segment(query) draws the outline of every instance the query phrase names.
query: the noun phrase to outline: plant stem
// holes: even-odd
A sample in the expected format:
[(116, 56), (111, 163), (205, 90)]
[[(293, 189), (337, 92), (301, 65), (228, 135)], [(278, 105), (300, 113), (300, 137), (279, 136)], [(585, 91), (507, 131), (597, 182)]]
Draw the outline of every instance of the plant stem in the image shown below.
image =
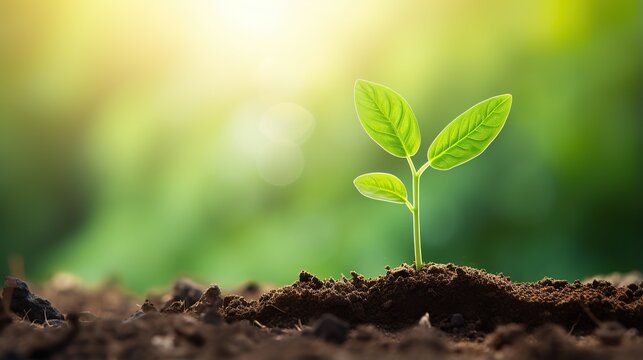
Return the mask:
[(428, 166), (424, 166), (417, 172), (411, 157), (406, 157), (412, 173), (412, 194), (413, 200), (412, 207), (409, 208), (412, 214), (413, 220), (414, 251), (416, 269), (419, 270), (422, 266), (421, 242), (420, 235), (420, 220), (419, 211), (420, 207), (419, 194), (419, 187), (420, 177), (422, 173)]
[(424, 165), (419, 168), (421, 169), (418, 169), (417, 173), (420, 177), (422, 175), (424, 171), (430, 167), (430, 162), (427, 161)]
[(414, 248), (416, 269), (419, 270), (422, 266), (423, 262), (422, 261), (421, 244), (420, 235), (420, 213), (419, 190), (420, 174), (413, 172), (413, 207), (412, 213), (413, 219)]

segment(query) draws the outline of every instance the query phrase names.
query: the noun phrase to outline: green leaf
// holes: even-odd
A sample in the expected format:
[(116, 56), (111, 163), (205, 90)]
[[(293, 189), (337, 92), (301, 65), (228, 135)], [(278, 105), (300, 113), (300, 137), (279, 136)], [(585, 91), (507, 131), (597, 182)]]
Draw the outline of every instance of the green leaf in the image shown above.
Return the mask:
[(385, 173), (368, 173), (355, 178), (354, 183), (358, 191), (365, 196), (374, 199), (384, 201), (404, 204), (408, 202), (406, 188), (399, 178), (393, 175)]
[(490, 98), (475, 105), (460, 115), (443, 129), (430, 146), (428, 153), (428, 158), (431, 166), (439, 170), (447, 170), (466, 162), (481, 154), (496, 137), (504, 125), (509, 113), (512, 102), (512, 95), (506, 94)]
[(382, 85), (363, 80), (357, 80), (355, 84), (355, 105), (361, 124), (369, 136), (386, 151), (397, 157), (406, 157), (414, 155), (418, 151), (420, 144), (420, 134), (417, 120), (412, 110), (403, 97), (387, 87)]

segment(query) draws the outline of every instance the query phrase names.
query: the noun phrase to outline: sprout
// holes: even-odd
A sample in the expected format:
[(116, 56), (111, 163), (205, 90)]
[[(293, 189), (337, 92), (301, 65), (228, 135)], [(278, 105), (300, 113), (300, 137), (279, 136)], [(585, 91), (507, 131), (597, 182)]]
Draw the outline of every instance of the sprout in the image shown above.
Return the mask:
[(439, 170), (448, 170), (464, 163), (481, 154), (496, 137), (504, 125), (511, 107), (512, 96), (508, 94), (492, 97), (475, 105), (460, 115), (441, 131), (430, 146), (427, 155), (428, 161), (417, 170), (411, 158), (417, 152), (420, 145), (420, 133), (417, 120), (410, 106), (402, 96), (385, 86), (364, 80), (357, 80), (355, 84), (355, 103), (360, 122), (369, 136), (386, 151), (395, 157), (406, 158), (412, 174), (412, 202), (408, 201), (406, 188), (400, 179), (389, 173), (369, 173), (356, 177), (354, 183), (359, 192), (365, 196), (373, 199), (406, 205), (413, 217), (414, 250), (416, 268), (420, 269), (422, 262), (420, 234), (420, 220), (419, 181), (422, 174), (430, 167)]

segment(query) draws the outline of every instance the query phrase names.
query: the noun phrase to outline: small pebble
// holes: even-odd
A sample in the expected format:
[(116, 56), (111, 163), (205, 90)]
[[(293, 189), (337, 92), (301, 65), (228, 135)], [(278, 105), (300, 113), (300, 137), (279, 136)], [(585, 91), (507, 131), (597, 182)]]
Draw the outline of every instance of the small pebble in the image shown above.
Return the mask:
[(341, 344), (346, 340), (349, 330), (349, 325), (332, 314), (325, 313), (312, 325), (312, 335), (332, 343)]
[(418, 326), (426, 328), (431, 328), (432, 326), (430, 320), (430, 316), (428, 312), (421, 317), (418, 323)]
[(462, 314), (458, 313), (456, 313), (452, 315), (450, 319), (450, 323), (451, 327), (459, 328), (465, 325), (465, 320)]

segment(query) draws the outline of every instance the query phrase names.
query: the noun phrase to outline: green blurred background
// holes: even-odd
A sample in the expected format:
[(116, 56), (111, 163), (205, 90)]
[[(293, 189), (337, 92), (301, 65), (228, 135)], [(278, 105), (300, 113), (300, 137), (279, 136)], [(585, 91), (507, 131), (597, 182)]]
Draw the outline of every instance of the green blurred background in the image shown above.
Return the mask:
[(424, 162), (429, 143), (447, 123), (476, 102), (500, 93), (513, 93), (513, 108), (503, 132), (480, 158), (448, 172), (429, 170), (422, 179), (422, 231), (425, 260), (474, 266), (529, 281), (549, 276), (573, 280), (597, 273), (641, 269), (643, 262), (643, 101), (642, 30), (641, 1), (319, 1), (200, 1), (2, 1), (0, 14), (0, 276), (19, 269), (21, 260), (30, 279), (45, 280), (57, 271), (70, 272), (90, 282), (116, 277), (136, 291), (167, 284), (181, 274), (230, 287), (250, 279), (278, 284), (293, 282), (302, 268), (324, 277), (338, 277), (353, 270), (369, 275), (382, 274), (384, 266), (413, 261), (411, 216), (405, 207), (365, 199), (353, 188), (352, 179), (365, 172), (388, 171), (410, 182), (406, 161), (388, 155), (368, 138), (358, 122), (353, 105), (353, 83), (358, 77), (386, 84), (405, 96), (419, 119), (423, 142), (415, 163)]

